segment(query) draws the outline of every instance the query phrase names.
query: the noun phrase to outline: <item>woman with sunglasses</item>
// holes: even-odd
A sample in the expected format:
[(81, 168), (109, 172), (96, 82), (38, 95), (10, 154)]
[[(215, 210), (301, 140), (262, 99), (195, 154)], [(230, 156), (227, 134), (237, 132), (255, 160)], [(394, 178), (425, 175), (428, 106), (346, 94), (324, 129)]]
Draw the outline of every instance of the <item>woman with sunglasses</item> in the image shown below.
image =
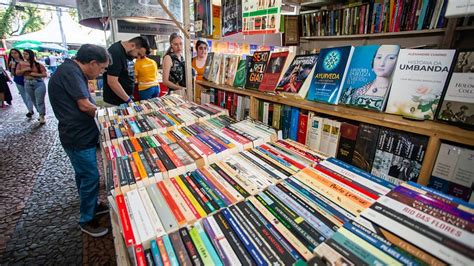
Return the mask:
[(39, 121), (41, 125), (46, 123), (45, 119), (45, 115), (46, 111), (45, 104), (46, 87), (43, 78), (47, 77), (47, 72), (45, 67), (36, 60), (34, 52), (32, 50), (26, 49), (23, 53), (24, 61), (20, 64), (18, 66), (16, 70), (16, 75), (23, 75), (25, 80), (25, 88), (26, 92), (35, 106), (39, 114)]

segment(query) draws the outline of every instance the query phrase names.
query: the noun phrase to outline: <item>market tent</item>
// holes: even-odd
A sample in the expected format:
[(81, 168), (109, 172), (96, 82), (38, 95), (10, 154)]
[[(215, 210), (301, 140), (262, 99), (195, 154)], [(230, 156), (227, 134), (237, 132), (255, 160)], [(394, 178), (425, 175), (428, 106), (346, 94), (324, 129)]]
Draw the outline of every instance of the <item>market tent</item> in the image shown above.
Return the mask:
[(48, 43), (50, 44), (44, 44), (40, 45), (40, 49), (41, 48), (45, 50), (62, 51), (67, 51), (67, 49), (57, 44), (53, 43)]
[[(74, 45), (79, 45), (87, 43), (102, 45), (106, 45), (104, 31), (92, 29), (81, 25), (73, 20), (67, 12), (62, 12), (62, 16), (61, 20), (67, 44)], [(52, 19), (46, 26), (45, 28), (39, 31), (17, 36), (13, 36), (8, 39), (9, 41), (32, 40), (40, 41), (44, 43), (62, 43), (59, 20), (56, 14), (53, 14)]]

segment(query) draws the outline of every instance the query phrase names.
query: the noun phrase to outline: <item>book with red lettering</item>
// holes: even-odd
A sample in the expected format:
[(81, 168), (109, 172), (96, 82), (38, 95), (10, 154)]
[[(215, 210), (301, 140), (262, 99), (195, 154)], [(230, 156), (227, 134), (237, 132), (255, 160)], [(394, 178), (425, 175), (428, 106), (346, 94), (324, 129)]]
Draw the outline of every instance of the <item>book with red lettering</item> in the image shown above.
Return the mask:
[(308, 114), (306, 114), (300, 113), (298, 125), (297, 137), (297, 141), (302, 144), (306, 144), (307, 125), (308, 121)]
[(176, 220), (179, 225), (182, 226), (186, 224), (186, 220), (184, 216), (179, 209), (176, 203), (171, 196), (168, 190), (162, 181), (161, 181), (157, 183), (156, 184), (159, 190), (163, 196), (169, 208), (175, 217)]
[(270, 51), (257, 51), (253, 53), (252, 59), (253, 59), (248, 70), (246, 82), (245, 86), (248, 90), (249, 89), (257, 90), (259, 87), (266, 69), (268, 58), (269, 60)]

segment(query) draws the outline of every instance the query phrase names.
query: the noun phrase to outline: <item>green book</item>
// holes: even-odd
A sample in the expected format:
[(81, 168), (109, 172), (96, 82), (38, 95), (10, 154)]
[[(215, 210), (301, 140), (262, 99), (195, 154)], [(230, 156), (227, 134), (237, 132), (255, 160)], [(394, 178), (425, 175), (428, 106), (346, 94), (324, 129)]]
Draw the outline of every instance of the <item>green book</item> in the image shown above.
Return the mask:
[[(247, 70), (248, 67), (247, 64), (248, 59), (244, 60), (245, 59), (241, 59), (239, 62), (235, 76), (233, 86), (236, 87), (244, 87), (246, 82)], [(247, 58), (252, 58), (249, 56), (247, 56)]]
[(280, 129), (280, 122), (281, 110), (281, 106), (282, 105), (274, 103), (276, 104), (273, 104), (273, 112), (272, 123), (272, 127), (276, 129)]

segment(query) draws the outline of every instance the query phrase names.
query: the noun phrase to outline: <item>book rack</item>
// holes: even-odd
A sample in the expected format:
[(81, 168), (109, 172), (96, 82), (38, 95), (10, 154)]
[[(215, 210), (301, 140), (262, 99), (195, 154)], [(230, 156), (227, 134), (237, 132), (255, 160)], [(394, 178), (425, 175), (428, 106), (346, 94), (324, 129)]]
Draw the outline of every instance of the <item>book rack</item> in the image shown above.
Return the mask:
[(225, 85), (220, 85), (206, 81), (196, 81), (195, 86), (195, 102), (200, 104), (200, 100), (201, 91), (212, 88), (250, 97), (250, 110), (249, 114), (251, 118), (258, 119), (258, 100), (262, 100), (287, 105), (337, 118), (344, 119), (366, 123), (418, 134), (428, 136), (429, 140), (419, 177), (418, 183), (424, 185), (428, 184), (431, 174), (442, 139), (443, 140), (474, 146), (474, 135), (472, 131), (466, 130), (455, 126), (433, 121), (415, 121), (404, 118), (400, 116), (379, 112), (348, 107), (341, 105), (332, 105), (310, 101), (303, 99), (292, 98), (281, 95), (270, 94), (261, 92), (233, 87)]

